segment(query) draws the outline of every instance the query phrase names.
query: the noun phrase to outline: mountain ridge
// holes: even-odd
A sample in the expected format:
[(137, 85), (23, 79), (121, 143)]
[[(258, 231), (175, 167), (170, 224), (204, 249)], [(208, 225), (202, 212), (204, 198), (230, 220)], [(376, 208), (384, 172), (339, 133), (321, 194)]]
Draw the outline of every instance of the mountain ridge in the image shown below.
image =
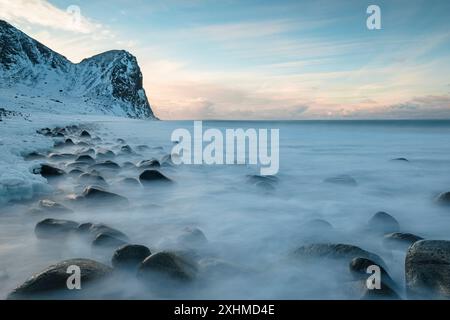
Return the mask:
[(143, 87), (143, 76), (135, 56), (124, 50), (110, 50), (84, 59), (78, 63), (74, 63), (65, 57), (24, 33), (4, 20), (0, 20), (0, 89), (10, 89), (11, 93), (16, 89), (15, 97), (33, 93), (42, 100), (43, 95), (48, 97), (50, 101), (57, 101), (71, 110), (64, 110), (64, 106), (54, 109), (64, 112), (78, 111), (82, 114), (102, 114), (144, 119), (157, 119), (154, 115)]

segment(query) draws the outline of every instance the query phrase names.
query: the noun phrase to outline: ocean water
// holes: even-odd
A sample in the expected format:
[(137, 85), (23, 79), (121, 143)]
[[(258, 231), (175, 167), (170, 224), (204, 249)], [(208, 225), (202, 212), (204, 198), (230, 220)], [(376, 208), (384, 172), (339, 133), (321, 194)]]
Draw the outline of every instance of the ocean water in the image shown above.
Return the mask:
[[(355, 245), (379, 255), (385, 261), (391, 276), (398, 285), (398, 292), (403, 296), (405, 251), (386, 249), (382, 244), (382, 237), (368, 232), (368, 221), (378, 210), (387, 212), (399, 220), (401, 231), (416, 234), (424, 238), (449, 240), (450, 212), (432, 202), (437, 194), (450, 190), (450, 121), (204, 121), (204, 129), (266, 128), (280, 130), (280, 141), (278, 182), (269, 190), (248, 183), (247, 175), (259, 174), (259, 167), (249, 165), (183, 165), (161, 168), (162, 172), (176, 182), (171, 187), (157, 185), (146, 188), (129, 188), (117, 183), (121, 177), (137, 177), (137, 172), (123, 170), (117, 175), (105, 175), (111, 190), (127, 197), (131, 204), (128, 209), (108, 208), (103, 210), (83, 209), (64, 216), (47, 216), (85, 222), (105, 223), (126, 233), (134, 243), (147, 245), (153, 253), (163, 250), (182, 251), (200, 264), (198, 277), (192, 284), (167, 286), (163, 291), (130, 277), (127, 281), (112, 281), (95, 295), (99, 298), (112, 298), (268, 299), (358, 299), (348, 278), (348, 270), (337, 263), (320, 261), (305, 265), (292, 261), (291, 252), (302, 245), (312, 243), (342, 243)], [(5, 298), (9, 291), (33, 274), (58, 261), (70, 258), (91, 258), (109, 264), (112, 252), (98, 253), (80, 239), (71, 238), (64, 241), (38, 240), (33, 233), (34, 225), (44, 217), (32, 217), (26, 212), (38, 199), (32, 201), (13, 203), (4, 207), (0, 216), (0, 297)], [(151, 148), (136, 155), (119, 155), (114, 161), (120, 163), (162, 157), (170, 152), (174, 144), (170, 140), (171, 133), (178, 128), (186, 128), (192, 132), (193, 122), (185, 121), (148, 122), (132, 120), (117, 121), (98, 121), (86, 123), (94, 134), (103, 139), (98, 145), (116, 151), (120, 146), (115, 139), (122, 138), (133, 148), (145, 144)], [(80, 193), (80, 188), (75, 181), (68, 180), (52, 186), (54, 191), (46, 196), (64, 203), (66, 195)], [(185, 235), (185, 227), (198, 228), (206, 235), (207, 243), (191, 241)], [(357, 181), (356, 186), (325, 183), (325, 179), (339, 175), (349, 175)], [(332, 229), (315, 229), (307, 223), (314, 219), (324, 219), (332, 225)], [(408, 158), (408, 162), (391, 160), (399, 157)]]

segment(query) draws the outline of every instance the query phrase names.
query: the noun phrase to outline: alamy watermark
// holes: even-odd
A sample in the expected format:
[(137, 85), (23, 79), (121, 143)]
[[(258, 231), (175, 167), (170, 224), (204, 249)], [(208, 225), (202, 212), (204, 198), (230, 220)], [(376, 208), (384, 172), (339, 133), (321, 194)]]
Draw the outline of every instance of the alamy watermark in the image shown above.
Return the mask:
[(193, 134), (187, 129), (183, 128), (178, 128), (172, 132), (171, 140), (177, 144), (172, 148), (171, 156), (173, 164), (220, 165), (246, 164), (259, 166), (261, 175), (274, 175), (278, 173), (279, 169), (279, 129), (253, 128), (249, 128), (245, 130), (241, 128), (231, 129), (225, 129), (225, 137), (221, 130), (214, 128), (210, 128), (204, 131), (202, 121), (194, 121)]

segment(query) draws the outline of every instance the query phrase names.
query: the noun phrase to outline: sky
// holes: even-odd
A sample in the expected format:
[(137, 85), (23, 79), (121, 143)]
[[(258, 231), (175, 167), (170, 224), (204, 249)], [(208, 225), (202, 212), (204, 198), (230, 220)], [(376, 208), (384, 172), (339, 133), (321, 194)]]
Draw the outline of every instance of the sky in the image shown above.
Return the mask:
[[(169, 120), (186, 119), (381, 119), (450, 118), (450, 1), (444, 0), (342, 0), (280, 1), (250, 0), (111, 0), (107, 1), (45, 0), (0, 0), (0, 17), (76, 63), (87, 57), (112, 49), (124, 49), (136, 56), (144, 77), (144, 86), (154, 113), (160, 118)], [(369, 30), (365, 22), (370, 15), (366, 12), (368, 5), (378, 5), (381, 12), (381, 30)], [(74, 9), (79, 10), (80, 15), (73, 15)]]

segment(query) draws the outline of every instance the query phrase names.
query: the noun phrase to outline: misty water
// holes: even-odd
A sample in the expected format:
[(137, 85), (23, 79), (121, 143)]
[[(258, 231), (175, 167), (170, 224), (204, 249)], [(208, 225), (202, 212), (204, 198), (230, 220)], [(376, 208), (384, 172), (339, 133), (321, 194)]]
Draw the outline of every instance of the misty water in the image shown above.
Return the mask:
[[(156, 184), (149, 187), (128, 187), (117, 182), (123, 177), (138, 177), (137, 171), (123, 169), (117, 174), (104, 172), (110, 190), (130, 199), (130, 207), (87, 208), (77, 209), (73, 214), (34, 216), (26, 212), (40, 199), (52, 199), (71, 207), (66, 196), (82, 192), (75, 180), (69, 178), (52, 184), (53, 190), (50, 194), (30, 201), (13, 203), (2, 207), (0, 217), (0, 298), (5, 298), (11, 290), (37, 272), (58, 261), (73, 258), (90, 258), (109, 265), (113, 251), (100, 252), (92, 249), (90, 244), (76, 237), (59, 240), (38, 240), (33, 232), (35, 224), (46, 217), (66, 219), (82, 222), (104, 223), (128, 234), (131, 243), (147, 245), (153, 253), (164, 250), (181, 252), (197, 262), (200, 270), (194, 282), (186, 284), (171, 283), (163, 287), (149, 285), (131, 276), (114, 277), (93, 294), (99, 298), (265, 299), (358, 299), (348, 282), (348, 267), (328, 261), (316, 261), (307, 265), (291, 259), (291, 253), (301, 245), (312, 243), (343, 243), (355, 245), (380, 255), (386, 263), (389, 273), (397, 284), (399, 293), (403, 296), (405, 251), (387, 249), (382, 244), (382, 237), (369, 232), (368, 220), (378, 211), (388, 212), (399, 221), (401, 231), (413, 233), (427, 239), (449, 240), (450, 212), (433, 204), (434, 197), (441, 192), (450, 191), (450, 121), (342, 121), (240, 122), (212, 121), (202, 123), (205, 128), (271, 128), (280, 130), (280, 169), (273, 190), (248, 183), (248, 175), (259, 174), (259, 167), (247, 165), (184, 165), (163, 167), (159, 170), (176, 182), (170, 186)], [(147, 145), (149, 149), (138, 151), (137, 155), (119, 155), (113, 160), (120, 164), (154, 158), (159, 159), (170, 152), (174, 144), (170, 140), (171, 132), (178, 127), (192, 130), (193, 122), (155, 122), (124, 120), (125, 121), (86, 123), (93, 135), (103, 138), (95, 147), (103, 147), (118, 152), (120, 138), (137, 151), (138, 145)], [(357, 182), (356, 186), (325, 183), (325, 179), (344, 174), (353, 177)], [(186, 235), (186, 227), (200, 228), (208, 241), (194, 241)], [(307, 223), (314, 219), (324, 219), (332, 225), (332, 229), (317, 228)], [(410, 161), (392, 161), (401, 157)]]

